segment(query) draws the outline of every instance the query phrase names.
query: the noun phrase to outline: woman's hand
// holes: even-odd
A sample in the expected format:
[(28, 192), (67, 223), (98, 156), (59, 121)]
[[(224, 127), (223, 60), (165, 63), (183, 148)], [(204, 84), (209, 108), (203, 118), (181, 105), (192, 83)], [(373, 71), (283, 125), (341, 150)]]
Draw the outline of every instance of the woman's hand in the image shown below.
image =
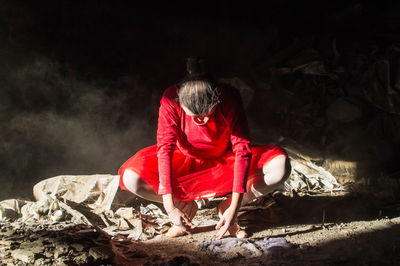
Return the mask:
[(229, 228), (235, 221), (237, 212), (236, 213), (236, 208), (233, 208), (231, 205), (230, 207), (226, 209), (216, 226), (217, 231), (218, 229), (216, 236), (217, 239), (221, 239)]
[(192, 224), (189, 218), (186, 214), (176, 207), (173, 208), (173, 209), (168, 212), (168, 214), (169, 218), (174, 225), (184, 228), (186, 231), (186, 228), (190, 228), (192, 225)]
[(166, 194), (162, 196), (163, 200), (163, 204), (165, 209), (167, 212), (169, 218), (174, 225), (181, 227), (185, 230), (189, 227), (189, 229), (192, 225), (192, 224), (187, 214), (177, 207), (181, 207), (180, 208), (184, 206), (181, 202), (177, 202), (178, 205), (175, 205), (172, 196), (172, 194)]
[(225, 203), (230, 205), (229, 206), (224, 212), (223, 210), (227, 207), (222, 206), (220, 209), (221, 212), (223, 212), (222, 217), (220, 214), (220, 219), (216, 226), (216, 230), (218, 230), (216, 235), (217, 239), (221, 239), (229, 228), (230, 226), (234, 224), (236, 219), (237, 213), (241, 205), (243, 195), (244, 194), (240, 193), (233, 192), (231, 197), (227, 200), (222, 202), (221, 203), (220, 205)]

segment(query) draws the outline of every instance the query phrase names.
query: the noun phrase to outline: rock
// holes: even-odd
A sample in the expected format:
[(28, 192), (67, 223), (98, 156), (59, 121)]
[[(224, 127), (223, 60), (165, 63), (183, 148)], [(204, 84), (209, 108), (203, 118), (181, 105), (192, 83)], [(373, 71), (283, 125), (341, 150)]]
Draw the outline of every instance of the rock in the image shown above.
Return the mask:
[(71, 244), (71, 247), (75, 249), (76, 251), (80, 252), (84, 250), (84, 246), (83, 245), (78, 243), (73, 243), (75, 244)]
[(2, 242), (2, 240), (0, 240), (0, 251), (1, 249), (0, 256), (0, 261), (4, 260), (3, 259), (11, 256), (11, 252), (10, 251), (7, 247), (8, 247), (9, 242)]
[(58, 261), (55, 261), (55, 265), (60, 266), (65, 266), (70, 265), (61, 260)]
[(100, 247), (94, 247), (89, 249), (89, 256), (91, 256), (95, 261), (100, 260), (104, 260), (109, 259), (112, 255), (112, 254), (109, 249), (104, 248)]
[(54, 258), (58, 258), (63, 255), (68, 253), (69, 249), (69, 246), (66, 244), (60, 244), (56, 245), (54, 252)]
[(34, 263), (35, 259), (35, 254), (33, 251), (27, 250), (19, 249), (12, 252), (12, 257), (16, 260), (18, 260), (28, 264), (30, 264)]
[(16, 232), (15, 230), (11, 228), (9, 228), (5, 229), (3, 232), (2, 230), (2, 234), (1, 232), (2, 236), (7, 237), (9, 237), (15, 234)]
[(37, 258), (39, 259), (35, 260), (34, 264), (35, 266), (39, 266), (46, 265), (46, 261), (45, 258)]
[(29, 250), (29, 251), (34, 253), (35, 254), (39, 254), (43, 253), (45, 247), (44, 246), (40, 244), (40, 241), (37, 241), (33, 242), (25, 242), (21, 243), (20, 248), (18, 249), (23, 250)]
[(87, 253), (81, 253), (81, 254), (73, 258), (73, 261), (78, 264), (81, 264), (88, 263), (89, 257)]
[(54, 256), (53, 252), (53, 248), (46, 248), (43, 254), (47, 259), (53, 258)]

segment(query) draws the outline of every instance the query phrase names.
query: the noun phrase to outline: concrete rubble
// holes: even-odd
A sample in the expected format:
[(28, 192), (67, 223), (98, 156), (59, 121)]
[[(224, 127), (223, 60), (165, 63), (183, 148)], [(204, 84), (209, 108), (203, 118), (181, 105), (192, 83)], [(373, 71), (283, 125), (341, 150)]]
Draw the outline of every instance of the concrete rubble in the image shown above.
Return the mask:
[[(65, 265), (71, 263), (79, 264), (96, 263), (114, 263), (117, 259), (128, 260), (135, 259), (135, 252), (139, 252), (138, 260), (148, 253), (144, 250), (138, 251), (141, 242), (154, 238), (165, 233), (171, 225), (167, 216), (160, 205), (152, 204), (129, 204), (129, 200), (134, 201), (134, 197), (118, 189), (119, 176), (113, 175), (89, 175), (87, 176), (59, 176), (43, 180), (34, 186), (33, 190), (36, 202), (13, 199), (0, 202), (1, 240), (2, 262), (16, 264), (21, 263), (39, 265), (46, 265), (50, 264)], [(310, 190), (332, 191), (341, 189), (335, 178), (321, 167), (315, 165), (306, 159), (292, 154), (293, 171), (291, 176), (286, 183), (286, 189), (301, 191)], [(125, 250), (133, 243), (138, 247), (134, 252)], [(304, 186), (304, 182), (315, 185)]]

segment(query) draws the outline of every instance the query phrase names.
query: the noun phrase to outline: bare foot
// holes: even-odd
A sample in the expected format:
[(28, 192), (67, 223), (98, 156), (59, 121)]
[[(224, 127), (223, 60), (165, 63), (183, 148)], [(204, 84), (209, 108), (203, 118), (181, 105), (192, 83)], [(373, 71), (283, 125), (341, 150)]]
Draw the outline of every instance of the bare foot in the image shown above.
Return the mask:
[(247, 232), (243, 229), (242, 230), (236, 221), (234, 224), (230, 226), (228, 230), (231, 236), (233, 236), (239, 239), (242, 239), (247, 237), (248, 236)]
[(171, 237), (177, 237), (182, 236), (186, 234), (186, 228), (180, 226), (174, 225), (167, 231), (166, 236)]

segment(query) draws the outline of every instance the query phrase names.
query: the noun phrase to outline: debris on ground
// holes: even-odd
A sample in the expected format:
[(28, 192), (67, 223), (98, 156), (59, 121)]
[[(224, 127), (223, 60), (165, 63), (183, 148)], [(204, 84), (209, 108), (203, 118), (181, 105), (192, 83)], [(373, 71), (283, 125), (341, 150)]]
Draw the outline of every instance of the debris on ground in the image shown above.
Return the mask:
[(249, 258), (253, 257), (268, 256), (278, 256), (278, 253), (282, 253), (282, 249), (290, 248), (290, 244), (286, 240), (285, 238), (270, 238), (266, 237), (261, 239), (239, 239), (235, 237), (229, 237), (218, 240), (202, 241), (199, 245), (199, 250), (205, 251), (218, 254), (224, 257), (229, 257), (240, 256)]
[[(126, 205), (127, 201), (121, 202), (118, 194), (122, 192), (118, 189), (119, 175), (102, 175), (70, 176), (62, 175), (43, 180), (34, 186), (33, 191), (36, 202), (13, 199), (0, 202), (0, 217), (15, 220), (20, 219), (24, 222), (43, 220), (57, 222), (70, 221), (76, 224), (85, 224), (99, 227), (111, 236), (123, 235), (135, 240), (147, 240), (167, 232), (171, 224), (162, 206), (154, 204), (147, 204), (134, 207)], [(343, 189), (332, 175), (322, 167), (316, 165), (304, 157), (293, 152), (289, 152), (292, 166), (292, 173), (286, 182), (286, 190), (290, 191), (314, 193), (343, 191)], [(206, 201), (197, 202), (202, 207), (206, 206)], [(134, 199), (131, 194), (130, 199)]]

